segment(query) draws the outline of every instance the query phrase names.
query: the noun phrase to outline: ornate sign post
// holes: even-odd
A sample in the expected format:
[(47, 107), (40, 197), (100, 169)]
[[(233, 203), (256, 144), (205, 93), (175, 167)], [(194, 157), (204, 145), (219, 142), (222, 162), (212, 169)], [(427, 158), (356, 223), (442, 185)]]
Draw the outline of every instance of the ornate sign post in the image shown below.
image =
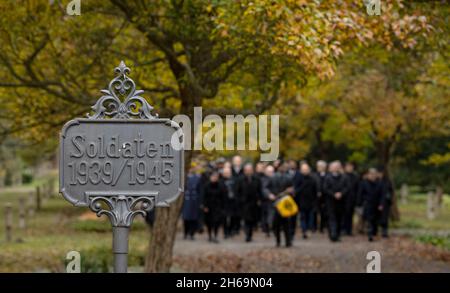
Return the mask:
[(103, 95), (92, 108), (94, 114), (67, 122), (61, 131), (60, 142), (60, 192), (64, 198), (75, 206), (87, 206), (99, 216), (107, 215), (112, 225), (113, 235), (114, 272), (127, 272), (128, 239), (129, 231), (134, 217), (139, 214), (144, 215), (155, 207), (166, 207), (179, 196), (183, 190), (184, 168), (183, 135), (179, 125), (168, 119), (161, 119), (151, 114), (152, 107), (141, 95), (143, 90), (136, 90), (134, 81), (127, 76), (131, 70), (122, 62), (115, 69), (116, 76), (109, 84), (108, 90), (102, 90)]

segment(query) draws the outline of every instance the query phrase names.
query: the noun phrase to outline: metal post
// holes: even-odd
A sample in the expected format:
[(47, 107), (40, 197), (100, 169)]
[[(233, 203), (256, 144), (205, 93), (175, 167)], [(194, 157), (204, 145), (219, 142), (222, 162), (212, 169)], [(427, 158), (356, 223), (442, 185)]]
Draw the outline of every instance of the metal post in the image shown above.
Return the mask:
[(114, 262), (114, 273), (127, 273), (128, 255), (129, 227), (113, 227), (113, 243), (112, 248), (113, 246)]
[[(127, 273), (129, 232), (133, 220), (136, 215), (140, 215), (145, 216), (147, 212), (154, 208), (155, 195), (149, 194), (146, 197), (136, 197), (123, 195), (113, 196), (95, 196), (91, 198), (89, 208), (99, 216), (103, 215), (107, 215), (111, 221), (113, 236), (112, 248), (114, 256), (114, 273)], [(138, 206), (142, 201), (142, 205)]]

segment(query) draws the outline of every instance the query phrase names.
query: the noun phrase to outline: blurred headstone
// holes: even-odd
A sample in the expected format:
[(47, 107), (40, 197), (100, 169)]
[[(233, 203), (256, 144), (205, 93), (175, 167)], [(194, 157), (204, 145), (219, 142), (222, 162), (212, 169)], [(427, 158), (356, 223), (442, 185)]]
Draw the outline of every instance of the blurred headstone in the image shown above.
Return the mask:
[(15, 169), (12, 175), (12, 183), (13, 185), (18, 186), (22, 185), (22, 174), (20, 170), (20, 168), (16, 168), (18, 169)]
[(50, 182), (49, 180), (45, 183), (46, 191), (46, 198), (49, 199), (51, 195), (51, 191)]
[(430, 221), (431, 220), (435, 219), (436, 215), (436, 196), (434, 192), (433, 191), (429, 191), (427, 195), (427, 217)]
[(23, 197), (19, 197), (19, 228), (21, 229), (25, 229), (26, 227), (26, 205), (25, 198)]
[(33, 217), (35, 212), (35, 201), (34, 194), (32, 191), (29, 195), (28, 200), (28, 215), (29, 217)]
[(47, 192), (46, 183), (44, 182), (41, 186), (40, 190), (41, 200), (43, 202), (45, 202), (47, 197)]
[(12, 240), (12, 226), (13, 222), (12, 207), (11, 203), (6, 203), (5, 208), (5, 238), (6, 242), (11, 242)]
[(401, 198), (401, 200), (402, 204), (406, 204), (407, 203), (407, 199), (409, 195), (409, 190), (408, 185), (404, 183), (405, 184), (402, 184), (400, 192)]

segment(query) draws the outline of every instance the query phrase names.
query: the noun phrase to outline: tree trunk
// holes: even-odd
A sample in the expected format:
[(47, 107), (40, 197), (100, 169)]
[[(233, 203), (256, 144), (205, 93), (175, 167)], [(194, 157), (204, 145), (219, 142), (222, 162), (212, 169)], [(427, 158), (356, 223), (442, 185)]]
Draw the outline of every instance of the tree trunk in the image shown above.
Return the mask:
[[(150, 229), (150, 238), (148, 252), (146, 259), (145, 272), (151, 273), (154, 272), (169, 272), (172, 264), (173, 250), (177, 228), (177, 224), (183, 203), (183, 196), (181, 195), (175, 202), (171, 203), (170, 207), (164, 208), (156, 208), (154, 227)], [(185, 173), (186, 175), (191, 162), (192, 152), (190, 151), (185, 151)]]
[(394, 221), (400, 221), (400, 212), (398, 206), (398, 199), (397, 194), (395, 191), (395, 186), (393, 183), (393, 188), (394, 192), (392, 196), (392, 204), (390, 212), (390, 218)]
[(391, 148), (392, 144), (384, 142), (376, 144), (377, 148), (377, 152), (378, 160), (379, 164), (384, 168), (385, 176), (391, 181), (393, 186), (392, 203), (390, 211), (390, 218), (394, 221), (400, 221), (400, 212), (398, 206), (398, 202), (396, 190), (394, 182), (391, 177), (390, 166), (391, 152)]
[[(150, 230), (150, 238), (148, 252), (145, 265), (145, 272), (151, 273), (154, 272), (169, 272), (172, 264), (173, 250), (177, 228), (177, 224), (183, 203), (183, 194), (174, 202), (168, 208), (157, 208), (155, 212), (155, 221), (153, 226)], [(180, 112), (189, 116), (192, 118), (193, 113), (191, 113), (194, 105), (190, 104), (193, 99), (184, 99), (181, 108)], [(192, 155), (192, 151), (185, 151), (184, 173), (186, 179), (191, 163)], [(191, 127), (191, 138), (193, 131), (194, 127)]]
[(149, 249), (146, 260), (145, 268), (145, 272), (169, 272), (172, 261), (172, 255), (174, 242), (174, 238), (176, 234), (176, 223), (178, 219), (178, 215), (184, 198), (180, 197), (167, 208), (158, 208), (156, 211), (156, 215), (154, 225), (150, 233)]

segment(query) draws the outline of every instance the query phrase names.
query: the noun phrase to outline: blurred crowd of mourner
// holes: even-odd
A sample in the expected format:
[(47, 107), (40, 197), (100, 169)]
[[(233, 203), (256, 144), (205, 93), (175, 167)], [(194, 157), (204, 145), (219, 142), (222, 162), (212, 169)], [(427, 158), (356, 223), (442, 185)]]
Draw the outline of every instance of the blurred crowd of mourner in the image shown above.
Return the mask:
[(393, 192), (392, 184), (383, 171), (372, 167), (361, 174), (356, 173), (354, 163), (348, 162), (343, 165), (338, 161), (329, 162), (317, 161), (314, 171), (306, 161), (284, 160), (277, 160), (271, 163), (263, 162), (252, 163), (244, 162), (241, 156), (235, 155), (230, 161), (220, 158), (212, 162), (196, 162), (191, 165), (185, 186), (184, 201), (182, 212), (185, 239), (195, 239), (195, 235), (206, 231), (210, 242), (219, 243), (219, 233), (226, 239), (244, 233), (246, 242), (252, 242), (254, 230), (260, 230), (270, 237), (274, 234), (277, 247), (281, 245), (284, 237), (284, 245), (291, 246), (297, 230), (301, 231), (301, 238), (306, 239), (313, 233), (328, 233), (329, 239), (333, 242), (339, 241), (342, 234), (350, 236), (354, 233), (367, 233), (368, 241), (373, 241), (379, 230), (382, 237), (388, 237), (388, 221)]

